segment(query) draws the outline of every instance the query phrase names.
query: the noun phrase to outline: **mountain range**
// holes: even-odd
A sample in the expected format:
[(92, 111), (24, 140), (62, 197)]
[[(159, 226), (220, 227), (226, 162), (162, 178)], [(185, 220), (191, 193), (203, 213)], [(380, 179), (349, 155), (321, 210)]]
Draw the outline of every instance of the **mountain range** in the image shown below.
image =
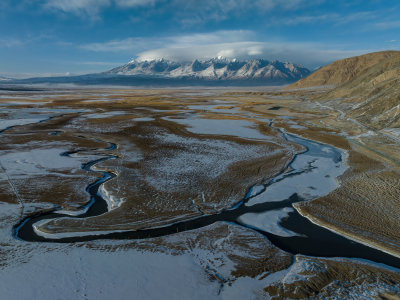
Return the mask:
[(16, 84), (69, 83), (87, 85), (115, 85), (138, 86), (214, 86), (251, 86), (278, 85), (289, 84), (307, 76), (311, 73), (307, 68), (293, 63), (256, 59), (245, 61), (240, 61), (235, 59), (231, 60), (220, 58), (216, 58), (204, 61), (196, 60), (189, 62), (176, 62), (162, 59), (147, 61), (132, 61), (126, 64), (105, 72), (75, 76), (41, 77), (16, 80), (8, 80), (7, 83)]
[(169, 78), (186, 78), (204, 80), (263, 80), (266, 82), (282, 82), (286, 83), (296, 81), (309, 75), (311, 72), (302, 66), (288, 62), (270, 61), (259, 59), (255, 59), (247, 61), (242, 61), (234, 59), (232, 60), (218, 58), (204, 61), (195, 60), (190, 62), (175, 62), (162, 59), (147, 61), (134, 61), (106, 72), (103, 74), (114, 75), (147, 76)]

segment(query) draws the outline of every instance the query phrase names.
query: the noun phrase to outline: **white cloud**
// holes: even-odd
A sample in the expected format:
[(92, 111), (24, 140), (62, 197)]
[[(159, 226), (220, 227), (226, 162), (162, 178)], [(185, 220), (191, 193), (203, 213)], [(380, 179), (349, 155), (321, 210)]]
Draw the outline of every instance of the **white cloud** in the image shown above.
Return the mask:
[(152, 5), (158, 0), (46, 0), (45, 7), (48, 8), (57, 10), (62, 11), (66, 13), (71, 13), (79, 15), (88, 15), (93, 17), (97, 17), (103, 9), (107, 8), (113, 5), (123, 8), (141, 6)]
[(116, 66), (124, 64), (124, 62), (112, 62), (94, 61), (86, 61), (82, 62), (77, 62), (76, 64), (88, 65), (93, 66)]
[(17, 47), (22, 46), (26, 44), (25, 42), (19, 39), (14, 39), (14, 38), (12, 39), (0, 39), (0, 47), (10, 48), (13, 47)]
[(146, 38), (125, 38), (127, 39), (109, 41), (102, 43), (92, 43), (80, 46), (80, 48), (91, 51), (98, 52), (111, 52), (122, 53), (120, 52), (134, 53), (140, 51), (142, 51), (147, 48), (159, 47), (163, 45), (162, 39)]
[(397, 21), (390, 21), (378, 22), (372, 25), (377, 29), (382, 30), (384, 30), (398, 28), (400, 28), (400, 21), (396, 20)]
[(334, 14), (323, 14), (321, 15), (314, 15), (316, 16), (310, 15), (300, 16), (288, 18), (281, 19), (279, 20), (274, 20), (274, 23), (278, 25), (278, 24), (291, 26), (300, 24), (309, 23), (315, 23), (323, 21), (336, 20), (337, 20), (338, 15)]
[(275, 9), (284, 10), (292, 10), (296, 9), (302, 5), (307, 5), (321, 0), (293, 0), (289, 1), (285, 0), (255, 0), (251, 1), (245, 0), (204, 0), (200, 1), (196, 0), (45, 0), (44, 7), (57, 10), (67, 13), (72, 13), (78, 15), (88, 15), (94, 17), (98, 17), (102, 11), (113, 6), (123, 9), (139, 7), (154, 6), (159, 3), (158, 11), (168, 11), (176, 17), (181, 22), (186, 24), (203, 22), (209, 20), (221, 20), (225, 19), (229, 16), (239, 16), (245, 12), (253, 11), (253, 13), (270, 11)]
[(178, 61), (190, 61), (195, 59), (199, 59), (203, 60), (221, 56), (228, 58), (250, 59), (251, 58), (264, 58), (270, 60), (276, 60), (290, 61), (302, 64), (308, 67), (313, 68), (330, 62), (339, 59), (373, 51), (371, 49), (361, 50), (342, 50), (338, 47), (333, 46), (329, 47), (325, 45), (314, 43), (278, 42), (269, 42), (259, 41), (256, 34), (252, 31), (240, 30), (234, 30), (232, 31), (219, 31), (208, 33), (200, 33), (188, 35), (182, 35), (157, 38), (131, 38), (120, 40), (109, 41), (102, 43), (94, 43), (81, 46), (81, 48), (91, 51), (102, 52), (109, 52), (126, 53), (132, 56), (136, 56), (138, 60), (150, 60), (163, 58)]
[(263, 54), (262, 49), (263, 44), (256, 42), (238, 42), (234, 43), (227, 43), (211, 44), (181, 47), (173, 47), (163, 48), (145, 51), (138, 54), (138, 60), (150, 60), (162, 58), (180, 61), (188, 61), (196, 59), (208, 59), (220, 56), (228, 58), (243, 58), (257, 55), (261, 56)]
[(230, 17), (237, 18), (250, 13), (256, 17), (265, 12), (276, 10), (283, 11), (294, 10), (300, 7), (301, 4), (308, 5), (316, 0), (293, 0), (289, 1), (285, 0), (254, 0), (250, 1), (246, 0), (205, 0), (201, 1), (195, 0), (172, 0), (169, 6), (174, 12), (176, 19), (184, 25), (192, 25), (209, 21), (221, 21)]
[(95, 16), (99, 13), (101, 9), (110, 5), (111, 4), (110, 0), (53, 0), (47, 0), (45, 6), (45, 7), (62, 11), (67, 13), (82, 14), (86, 14), (91, 16)]
[(217, 31), (209, 33), (197, 33), (184, 35), (144, 38), (140, 37), (134, 38), (129, 38), (117, 40), (113, 40), (101, 43), (92, 43), (80, 46), (80, 48), (97, 52), (126, 52), (135, 53), (150, 49), (165, 47), (167, 45), (179, 48), (189, 47), (196, 45), (200, 46), (203, 45), (218, 43), (238, 42), (248, 40), (255, 40), (256, 36), (254, 32), (245, 30), (224, 30), (222, 31)]
[(142, 6), (153, 5), (158, 1), (156, 0), (114, 0), (115, 4), (120, 7), (131, 7)]
[(38, 35), (30, 36), (25, 36), (24, 38), (20, 37), (16, 38), (14, 37), (6, 37), (0, 38), (0, 47), (6, 48), (21, 47), (25, 46), (34, 42), (42, 41), (47, 39), (51, 39), (52, 37), (46, 34), (36, 34)]
[(323, 14), (307, 15), (293, 16), (287, 17), (273, 18), (270, 23), (276, 26), (282, 25), (289, 26), (295, 26), (301, 24), (327, 23), (331, 23), (335, 25), (335, 26), (348, 24), (349, 23), (361, 23), (359, 21), (377, 19), (376, 12), (365, 11), (361, 12), (353, 13), (346, 15), (335, 13)]
[(174, 47), (163, 48), (145, 51), (138, 54), (138, 60), (150, 60), (162, 58), (173, 60), (184, 60), (188, 61), (196, 59), (208, 59), (220, 56), (228, 58), (250, 59), (253, 58), (264, 58), (270, 60), (290, 61), (296, 63), (302, 64), (310, 68), (314, 68), (336, 60), (364, 53), (370, 52), (370, 50), (348, 50), (328, 49), (324, 48), (320, 45), (309, 43), (279, 43), (257, 42), (238, 42), (236, 43), (229, 43), (211, 44), (198, 46), (174, 48)]
[(223, 43), (232, 42), (238, 42), (248, 40), (256, 40), (256, 35), (253, 31), (247, 30), (221, 30), (217, 31), (208, 33), (196, 33), (188, 35), (181, 35), (169, 37), (166, 38), (166, 41), (173, 44), (178, 47), (190, 46), (195, 45), (200, 45), (216, 43), (225, 42)]

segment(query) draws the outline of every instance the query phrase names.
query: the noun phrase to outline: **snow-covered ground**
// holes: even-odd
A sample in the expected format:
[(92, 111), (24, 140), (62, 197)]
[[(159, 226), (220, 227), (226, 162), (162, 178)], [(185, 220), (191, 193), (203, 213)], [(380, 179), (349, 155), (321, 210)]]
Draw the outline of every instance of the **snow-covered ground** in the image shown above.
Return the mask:
[[(132, 246), (133, 241), (98, 241), (86, 244), (69, 244), (27, 243), (11, 237), (12, 225), (17, 224), (20, 216), (20, 205), (0, 202), (0, 236), (2, 247), (3, 262), (0, 266), (0, 290), (2, 299), (196, 299), (242, 299), (267, 298), (264, 289), (268, 285), (281, 283), (290, 285), (298, 281), (306, 281), (318, 272), (325, 272), (318, 260), (298, 259), (288, 268), (277, 272), (265, 271), (253, 278), (246, 276), (235, 278), (230, 274), (237, 269), (230, 257), (246, 258), (258, 249), (256, 244), (251, 244), (248, 239), (243, 239), (243, 245), (226, 243), (238, 235), (239, 231), (248, 232), (252, 230), (231, 224), (229, 233), (216, 240), (212, 235), (205, 237), (209, 244), (201, 248), (185, 237), (201, 233), (212, 228), (217, 228), (217, 224), (197, 230), (165, 237), (168, 251), (161, 251), (147, 240), (140, 242), (152, 250), (140, 250)], [(337, 177), (346, 171), (346, 151), (299, 138), (292, 135), (286, 135), (289, 141), (300, 143), (309, 148), (308, 152), (298, 155), (291, 166), (292, 170), (279, 176), (267, 187), (259, 185), (252, 188), (251, 195), (255, 196), (246, 205), (254, 205), (258, 203), (283, 200), (295, 193), (307, 200), (325, 195), (338, 186)], [(167, 175), (171, 172), (184, 177), (200, 168), (207, 176), (216, 177), (240, 157), (253, 158), (273, 154), (262, 152), (262, 148), (248, 147), (231, 142), (202, 139), (193, 140), (173, 135), (159, 135), (167, 143), (175, 143), (188, 146), (189, 151), (160, 158), (156, 173), (147, 175), (147, 180), (155, 186), (165, 190), (183, 187), (171, 187), (171, 176), (157, 177), (160, 172)], [(82, 162), (99, 157), (80, 154), (72, 157), (59, 156), (67, 146), (55, 143), (44, 145), (28, 145), (18, 150), (1, 153), (0, 160), (9, 177), (16, 179), (23, 179), (39, 175), (55, 174), (65, 176), (63, 172), (80, 168)], [(252, 122), (244, 120), (176, 119), (168, 119), (187, 126), (190, 131), (201, 134), (220, 134), (249, 139), (270, 141), (271, 137), (261, 134)], [(246, 225), (289, 238), (297, 234), (283, 228), (278, 224), (294, 209), (284, 208), (259, 214), (247, 213), (238, 220)], [(30, 111), (22, 109), (20, 113), (12, 112), (9, 119), (0, 119), (0, 128), (35, 123), (61, 111), (44, 111), (34, 116)], [(351, 296), (376, 296), (381, 287), (374, 287), (377, 291), (367, 292), (362, 286), (352, 292)], [(100, 191), (113, 208), (120, 205), (103, 184)], [(106, 112), (87, 116), (91, 118), (105, 118), (125, 114), (121, 112)], [(178, 248), (187, 247), (188, 251), (172, 255), (174, 246)], [(6, 187), (8, 178), (0, 171), (0, 182)], [(134, 161), (142, 158), (138, 153), (127, 159)], [(152, 118), (141, 117), (132, 121), (152, 121)], [(229, 284), (223, 283), (220, 274), (231, 280)], [(212, 106), (211, 111), (224, 112)], [(356, 261), (343, 259), (344, 264)], [(260, 236), (260, 241), (269, 241)], [(203, 109), (196, 105), (193, 109)], [(78, 212), (68, 212), (74, 216)]]
[[(157, 137), (164, 143), (186, 147), (186, 151), (176, 151), (165, 157), (159, 157), (156, 166), (151, 173), (146, 174), (146, 179), (150, 184), (158, 189), (165, 191), (178, 191), (182, 189), (195, 184), (199, 176), (205, 176), (212, 179), (217, 177), (225, 172), (229, 166), (238, 161), (254, 159), (279, 153), (281, 150), (272, 149), (269, 152), (267, 147), (242, 145), (234, 142), (220, 140), (187, 138), (176, 135), (168, 134), (164, 134)], [(253, 132), (249, 127), (249, 131)]]
[(35, 253), (27, 262), (3, 268), (0, 273), (0, 282), (1, 298), (6, 299), (141, 299), (218, 299), (218, 284), (210, 282), (201, 267), (195, 264), (192, 258), (188, 255), (173, 256), (159, 253), (143, 252), (132, 250), (112, 252), (100, 251), (94, 251), (83, 247), (65, 250), (41, 251), (35, 250)]
[[(90, 111), (85, 109), (80, 110), (65, 108), (50, 109), (42, 108), (10, 108), (8, 107), (0, 110), (0, 131), (12, 126), (20, 126), (37, 123), (48, 119), (57, 115), (79, 112)], [(1, 104), (8, 104), (13, 102), (3, 103)]]
[(189, 105), (188, 108), (194, 110), (201, 110), (209, 112), (220, 113), (227, 114), (225, 113), (232, 114), (237, 114), (239, 111), (237, 107), (235, 107), (231, 106), (236, 104), (224, 103), (223, 104), (219, 104), (199, 105)]
[(32, 124), (37, 123), (43, 120), (47, 119), (48, 118), (27, 118), (23, 119), (6, 119), (0, 120), (0, 130), (3, 130), (9, 127), (23, 125)]
[[(218, 299), (223, 300), (244, 299), (268, 299), (268, 295), (262, 290), (267, 286), (280, 284), (287, 285), (306, 282), (321, 273), (326, 272), (330, 261), (338, 261), (334, 259), (326, 259), (322, 262), (301, 256), (288, 268), (277, 272), (264, 273), (253, 278), (246, 276), (237, 278), (230, 284), (223, 285), (217, 280), (210, 280), (210, 276), (195, 256), (200, 255), (204, 259), (223, 259), (223, 254), (217, 255), (211, 250), (203, 250), (194, 248), (192, 253), (176, 255), (164, 254), (159, 252), (141, 251), (132, 249), (111, 251), (92, 250), (85, 247), (58, 247), (50, 246), (45, 252), (35, 248), (22, 263), (1, 267), (0, 282), (1, 298), (6, 299), (95, 299), (99, 300), (112, 299), (141, 299), (145, 300), (168, 299)], [(390, 289), (400, 291), (399, 287), (365, 281), (359, 285), (350, 285), (346, 287), (339, 287), (352, 298), (373, 299), (380, 293)], [(360, 260), (360, 263), (366, 267), (385, 267)], [(351, 259), (341, 259), (344, 264), (359, 262)], [(398, 274), (398, 269), (391, 269)]]
[(156, 119), (149, 117), (139, 117), (132, 119), (133, 121), (138, 122), (148, 122), (153, 121)]
[[(228, 234), (220, 233), (220, 237), (212, 236), (200, 237), (203, 231), (214, 230), (218, 233), (222, 225), (216, 224), (206, 228), (167, 237), (164, 246), (155, 240), (146, 248), (154, 250), (139, 250), (131, 245), (131, 241), (96, 241), (89, 245), (79, 244), (75, 245), (67, 244), (30, 243), (14, 239), (11, 235), (11, 226), (18, 219), (19, 205), (0, 203), (0, 234), (3, 249), (9, 257), (0, 266), (0, 287), (2, 299), (124, 299), (252, 299), (255, 293), (261, 293), (266, 283), (279, 280), (280, 276), (271, 275), (259, 281), (261, 275), (254, 279), (249, 277), (231, 278), (233, 284), (223, 284), (211, 275), (220, 272), (224, 276), (230, 276), (230, 272), (235, 269), (234, 263), (227, 257), (227, 252), (252, 257), (252, 251), (242, 252), (231, 245), (231, 239), (235, 239), (238, 234), (247, 237), (254, 237), (244, 248), (260, 247), (260, 243), (271, 245), (264, 238), (257, 239), (257, 234), (237, 226), (227, 224)], [(195, 241), (202, 239), (207, 243), (200, 245), (194, 245), (189, 238)], [(188, 250), (175, 252), (174, 243), (180, 249), (184, 246)], [(143, 241), (144, 246), (148, 243)]]
[(14, 179), (25, 178), (36, 175), (41, 175), (56, 174), (60, 176), (67, 176), (61, 172), (64, 171), (68, 171), (73, 172), (80, 169), (81, 163), (80, 159), (73, 158), (59, 155), (65, 151), (65, 148), (55, 148), (61, 145), (55, 145), (55, 147), (49, 148), (34, 148), (28, 151), (18, 151), (18, 148), (13, 152), (6, 153), (0, 156), (1, 163), (6, 170), (8, 175)]
[(400, 128), (386, 128), (380, 131), (382, 131), (382, 132), (390, 134), (398, 138), (400, 137)]
[(97, 119), (102, 118), (106, 118), (116, 116), (126, 115), (127, 113), (128, 112), (120, 111), (111, 111), (109, 112), (96, 113), (90, 114), (85, 115), (86, 118)]

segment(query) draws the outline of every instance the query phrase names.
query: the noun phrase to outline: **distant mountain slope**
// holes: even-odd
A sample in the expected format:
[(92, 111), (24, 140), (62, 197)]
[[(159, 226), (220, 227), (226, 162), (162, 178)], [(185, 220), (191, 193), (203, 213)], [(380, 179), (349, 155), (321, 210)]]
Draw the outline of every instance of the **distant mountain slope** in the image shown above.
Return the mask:
[(196, 60), (192, 62), (176, 62), (160, 59), (161, 60), (143, 61), (133, 61), (127, 64), (113, 69), (102, 74), (109, 75), (115, 75), (144, 76), (168, 78), (179, 78), (205, 80), (264, 80), (267, 82), (274, 82), (291, 83), (307, 76), (311, 73), (308, 69), (292, 63), (275, 61), (271, 62), (266, 60), (259, 59), (255, 59), (248, 61), (244, 61), (221, 59), (213, 59), (205, 61)]
[(322, 85), (333, 84), (337, 86), (320, 96), (315, 100), (325, 103), (334, 108), (344, 111), (348, 117), (358, 121), (365, 125), (375, 129), (394, 128), (399, 128), (398, 133), (400, 138), (400, 51), (384, 51), (351, 58), (336, 62), (317, 71), (307, 78), (296, 83), (287, 88), (299, 88), (313, 86), (317, 83)]
[(348, 99), (341, 102), (349, 104), (344, 107), (349, 111), (349, 115), (364, 124), (377, 129), (400, 127), (400, 51), (396, 53), (372, 66), (356, 77), (328, 93), (326, 97), (337, 99)]
[(381, 52), (370, 53), (365, 55), (353, 57), (337, 61), (323, 67), (306, 78), (302, 79), (287, 88), (293, 89), (300, 88), (305, 88), (317, 86), (335, 85), (337, 86), (345, 83), (355, 78), (360, 76), (365, 72), (366, 72), (372, 67), (394, 56), (399, 55), (400, 51), (385, 51)]

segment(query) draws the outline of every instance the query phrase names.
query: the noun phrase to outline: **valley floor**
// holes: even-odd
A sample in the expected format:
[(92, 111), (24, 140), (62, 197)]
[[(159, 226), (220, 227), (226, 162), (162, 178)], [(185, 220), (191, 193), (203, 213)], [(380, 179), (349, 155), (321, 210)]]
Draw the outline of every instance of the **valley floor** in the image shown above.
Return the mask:
[(399, 141), (395, 131), (375, 131), (347, 117), (344, 112), (312, 100), (319, 91), (247, 90), (185, 90), (59, 89), (39, 91), (1, 92), (0, 99), (0, 250), (1, 264), (0, 285), (7, 298), (22, 299), (29, 297), (47, 299), (103, 299), (132, 297), (140, 299), (181, 298), (237, 299), (331, 297), (335, 299), (353, 297), (389, 299), (400, 293), (400, 240)]

